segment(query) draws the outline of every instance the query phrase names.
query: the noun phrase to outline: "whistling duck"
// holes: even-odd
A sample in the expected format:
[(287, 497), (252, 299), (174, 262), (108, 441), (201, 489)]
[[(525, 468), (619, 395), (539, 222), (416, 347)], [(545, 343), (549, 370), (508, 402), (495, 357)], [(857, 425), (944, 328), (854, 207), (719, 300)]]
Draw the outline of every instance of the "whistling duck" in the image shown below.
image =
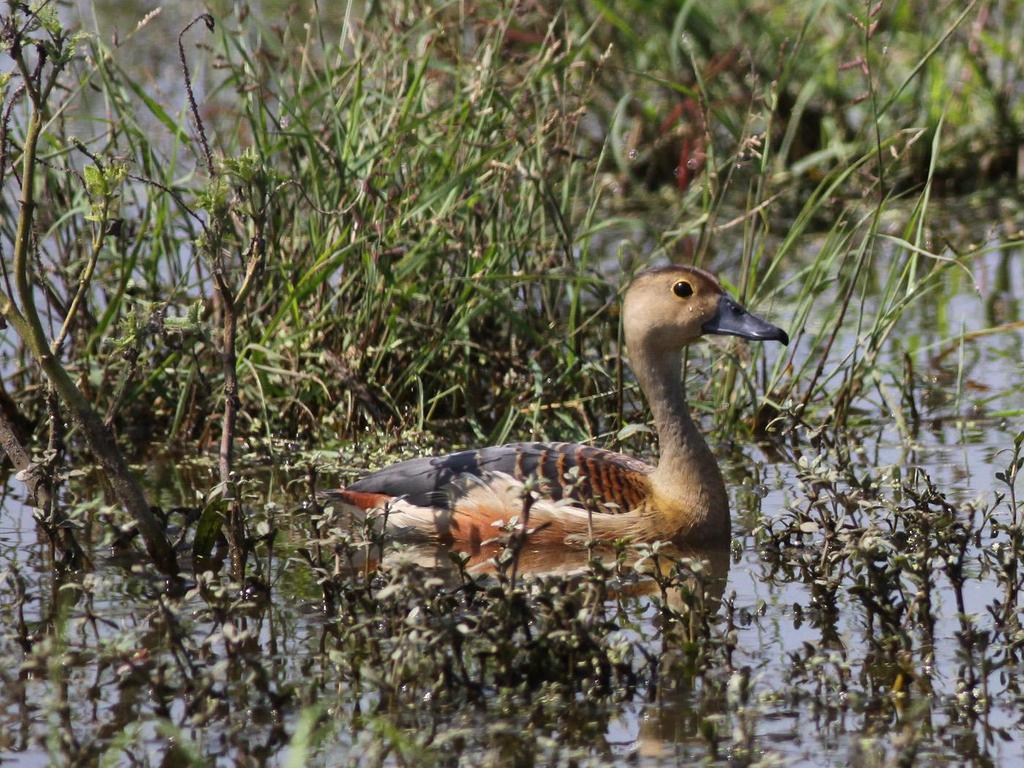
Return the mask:
[(361, 514), (379, 518), (397, 538), (478, 545), (500, 535), (502, 527), (514, 520), (525, 526), (531, 543), (579, 543), (588, 539), (648, 541), (665, 540), (706, 545), (727, 542), (730, 532), (728, 497), (719, 467), (692, 418), (684, 396), (681, 367), (683, 348), (706, 334), (728, 334), (755, 340), (776, 340), (788, 345), (787, 332), (753, 315), (725, 293), (715, 276), (696, 267), (672, 265), (650, 269), (637, 275), (626, 291), (622, 314), (626, 346), (636, 378), (651, 406), (659, 439), (660, 459), (656, 467), (622, 454), (585, 445), (562, 443), (516, 443), (405, 461), (374, 472), (346, 488), (326, 493), (328, 499)]

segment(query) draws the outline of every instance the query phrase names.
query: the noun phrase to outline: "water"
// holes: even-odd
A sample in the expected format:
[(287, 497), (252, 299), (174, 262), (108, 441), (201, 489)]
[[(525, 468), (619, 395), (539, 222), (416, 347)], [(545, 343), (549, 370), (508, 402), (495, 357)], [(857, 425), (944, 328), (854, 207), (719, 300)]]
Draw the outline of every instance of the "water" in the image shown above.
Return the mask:
[[(756, 759), (788, 765), (882, 764), (920, 737), (917, 754), (939, 764), (1011, 764), (1024, 759), (1020, 738), (1021, 704), (1016, 665), (982, 644), (964, 645), (965, 627), (991, 633), (995, 624), (987, 611), (999, 594), (995, 579), (973, 556), (964, 596), (967, 619), (962, 623), (950, 583), (936, 576), (934, 638), (904, 651), (907, 677), (901, 680), (872, 644), (880, 628), (866, 625), (863, 604), (845, 582), (827, 607), (801, 572), (803, 556), (817, 557), (812, 535), (801, 548), (773, 555), (765, 551), (757, 530), (807, 506), (807, 493), (792, 462), (766, 463), (757, 449), (748, 448), (723, 464), (734, 493), (735, 540), (732, 557), (717, 561), (710, 599), (731, 601), (736, 620), (733, 672), (727, 676), (725, 701), (711, 697), (712, 709), (700, 690), (663, 680), (654, 702), (637, 695), (616, 705), (602, 704), (597, 721), (552, 718), (547, 726), (550, 759), (562, 763), (574, 755), (594, 764), (630, 759), (641, 765), (672, 765), (709, 756), (701, 723), (718, 723), (718, 759), (746, 760), (745, 744)], [(355, 762), (376, 742), (374, 725), (353, 733), (351, 691), (332, 682), (332, 623), (299, 552), (307, 535), (296, 495), (282, 490), (302, 474), (285, 470), (270, 477), (255, 466), (249, 471), (277, 506), (278, 543), (269, 566), (272, 604), (227, 621), (236, 631), (225, 630), (223, 601), (186, 597), (178, 610), (180, 647), (173, 646), (150, 597), (157, 584), (148, 576), (127, 577), (98, 546), (89, 597), (75, 599), (72, 585), (55, 583), (45, 537), (38, 533), (17, 481), (7, 477), (0, 529), (4, 605), (13, 605), (12, 564), (26, 584), (24, 613), (36, 655), (18, 650), (12, 610), (5, 608), (3, 646), (19, 662), (3, 672), (6, 692), (0, 705), (1, 751), (11, 765), (44, 765), (58, 748), (44, 739), (60, 723), (83, 744), (157, 764), (179, 740), (224, 761), (284, 763), (302, 707), (280, 692), (312, 678), (331, 715), (314, 763)], [(966, 377), (986, 386), (965, 389), (956, 412), (946, 391), (930, 393), (935, 403), (916, 435), (904, 436), (884, 414), (860, 432), (863, 450), (853, 461), (880, 476), (921, 466), (956, 504), (992, 496), (1018, 421), (998, 414), (1019, 412), (1024, 403), (1018, 382), (1020, 330), (1010, 330), (975, 345)], [(465, 764), (510, 760), (517, 746), (489, 747), (489, 730), (505, 716), (513, 729), (523, 716), (489, 702), (482, 710), (454, 711), (447, 725), (468, 730)], [(146, 479), (164, 507), (195, 503), (191, 489), (212, 483), (208, 469), (154, 464)], [(663, 644), (656, 613), (643, 593), (630, 599), (641, 620), (634, 636), (654, 654)], [(178, 681), (158, 694), (144, 682), (156, 666)], [(192, 674), (216, 693), (195, 713)], [(62, 594), (66, 594), (62, 644), (49, 645)], [(542, 573), (584, 567), (564, 559), (536, 564)], [(419, 561), (444, 572), (444, 552), (427, 552)], [(96, 494), (91, 485), (71, 482), (70, 493)], [(759, 471), (756, 493), (750, 478), (751, 460)], [(940, 385), (948, 381), (939, 365), (932, 377)], [(964, 295), (964, 307), (986, 299)], [(983, 703), (964, 706), (975, 695)]]

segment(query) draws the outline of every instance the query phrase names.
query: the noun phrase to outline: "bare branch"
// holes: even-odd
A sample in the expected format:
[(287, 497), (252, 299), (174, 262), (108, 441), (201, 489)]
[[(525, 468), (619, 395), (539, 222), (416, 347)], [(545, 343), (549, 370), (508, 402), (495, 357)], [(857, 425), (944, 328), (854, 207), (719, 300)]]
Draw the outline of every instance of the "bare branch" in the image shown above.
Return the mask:
[(212, 15), (205, 13), (199, 15), (183, 29), (178, 38), (178, 45), (179, 53), (189, 105), (197, 126), (197, 130), (204, 152), (208, 171), (211, 177), (215, 175), (215, 171), (211, 152), (204, 127), (193, 92), (190, 73), (186, 58), (182, 40), (184, 35), (199, 21), (203, 21), (210, 32), (214, 30), (215, 23)]

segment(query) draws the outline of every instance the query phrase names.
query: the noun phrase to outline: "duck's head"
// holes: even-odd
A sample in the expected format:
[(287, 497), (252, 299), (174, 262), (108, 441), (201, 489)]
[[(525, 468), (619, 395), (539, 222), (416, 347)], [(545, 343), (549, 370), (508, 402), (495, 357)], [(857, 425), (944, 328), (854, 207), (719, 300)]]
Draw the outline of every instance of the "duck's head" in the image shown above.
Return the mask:
[(675, 351), (707, 334), (737, 335), (743, 338), (762, 341), (775, 340), (788, 345), (789, 337), (785, 331), (750, 313), (724, 291), (716, 278), (704, 270), (691, 266), (670, 265), (647, 270), (635, 276), (625, 295), (623, 310), (624, 331), (627, 347), (634, 351), (642, 347), (650, 353), (666, 353)]

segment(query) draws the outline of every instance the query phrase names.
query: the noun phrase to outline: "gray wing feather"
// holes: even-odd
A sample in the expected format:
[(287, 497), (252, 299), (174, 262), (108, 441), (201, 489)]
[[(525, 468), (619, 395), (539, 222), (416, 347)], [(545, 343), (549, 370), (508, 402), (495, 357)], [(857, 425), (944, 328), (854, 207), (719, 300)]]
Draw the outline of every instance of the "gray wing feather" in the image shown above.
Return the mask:
[(486, 472), (502, 472), (512, 475), (516, 474), (517, 457), (524, 447), (534, 447), (529, 444), (512, 444), (475, 450), (468, 450), (441, 456), (412, 459), (392, 465), (366, 476), (350, 486), (350, 490), (404, 497), (415, 505), (449, 508), (451, 501), (452, 482), (460, 475), (483, 477)]
[[(562, 443), (513, 443), (506, 445), (463, 451), (442, 456), (412, 459), (384, 468), (361, 479), (348, 488), (354, 491), (401, 496), (416, 505), (450, 509), (459, 489), (457, 478), (464, 476), (483, 478), (489, 473), (501, 472), (522, 480), (532, 476), (546, 481), (545, 491), (555, 499), (561, 498), (564, 488), (571, 496), (584, 499), (599, 490), (609, 494), (622, 491), (621, 483), (629, 484), (629, 476), (642, 476), (654, 469), (643, 462), (618, 454), (593, 447)], [(605, 465), (615, 477), (594, 477), (593, 482), (601, 487), (591, 488), (589, 481), (576, 488), (564, 487), (560, 473), (577, 466), (579, 460), (585, 464), (579, 470), (594, 469), (593, 461)], [(620, 480), (613, 491), (603, 487), (616, 478)]]

